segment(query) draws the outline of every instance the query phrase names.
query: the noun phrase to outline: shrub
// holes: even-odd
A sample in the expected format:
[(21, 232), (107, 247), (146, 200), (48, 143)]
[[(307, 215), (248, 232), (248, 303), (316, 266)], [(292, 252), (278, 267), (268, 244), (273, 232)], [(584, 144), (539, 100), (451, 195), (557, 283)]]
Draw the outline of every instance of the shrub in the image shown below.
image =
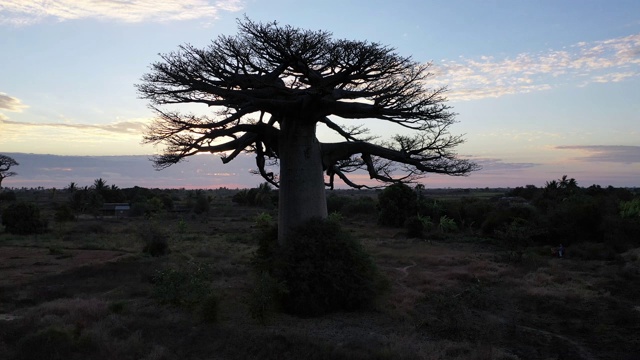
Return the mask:
[(440, 218), (444, 213), (444, 207), (442, 202), (433, 199), (427, 198), (422, 198), (422, 196), (417, 204), (417, 212), (422, 216), (427, 216), (436, 219)]
[(12, 204), (5, 209), (2, 214), (2, 223), (5, 227), (5, 231), (9, 233), (22, 235), (42, 233), (46, 231), (47, 225), (47, 221), (41, 218), (39, 207), (35, 204), (22, 202), (18, 203)]
[(69, 205), (65, 204), (58, 206), (55, 212), (54, 219), (57, 222), (66, 222), (73, 221), (75, 220), (75, 216), (73, 211)]
[(400, 183), (396, 183), (383, 190), (379, 195), (378, 202), (379, 212), (378, 223), (382, 225), (397, 227), (402, 227), (408, 217), (417, 214), (417, 198), (415, 192), (407, 185)]
[(148, 224), (139, 230), (138, 235), (144, 243), (143, 252), (152, 256), (156, 257), (168, 254), (170, 251), (168, 243), (168, 237), (167, 233), (161, 230), (158, 226)]
[[(153, 284), (153, 292), (155, 297), (160, 303), (173, 305), (190, 309), (195, 309), (197, 305), (211, 305), (213, 300), (208, 297), (213, 295), (210, 276), (211, 274), (211, 268), (205, 264), (193, 262), (189, 262), (186, 267), (181, 269), (175, 268), (169, 268), (157, 271), (152, 280)], [(209, 313), (205, 316), (211, 320), (213, 314)], [(214, 311), (211, 309), (206, 309), (207, 312)], [(217, 303), (215, 306), (217, 312)]]
[(273, 222), (273, 218), (270, 214), (265, 212), (260, 212), (262, 213), (257, 214), (254, 221), (255, 221), (256, 226), (261, 229), (265, 229), (271, 226), (272, 222)]
[(337, 212), (341, 212), (345, 205), (346, 204), (350, 201), (349, 197), (332, 194), (328, 196), (327, 196), (326, 200), (327, 204), (327, 209), (329, 213)]
[(498, 203), (491, 211), (491, 208), (487, 208), (488, 213), (481, 225), (482, 233), (486, 235), (494, 235), (495, 232), (503, 228), (508, 226), (515, 221), (525, 221), (533, 223), (539, 222), (538, 215), (536, 208), (528, 204), (514, 203), (513, 204), (506, 202), (508, 203)]
[(277, 203), (277, 196), (269, 183), (266, 182), (261, 184), (256, 188), (248, 189), (244, 189), (239, 191), (232, 197), (232, 201), (241, 205), (255, 206), (264, 207), (271, 207)]
[(284, 246), (277, 246), (276, 237), (272, 235), (261, 240), (256, 263), (259, 271), (264, 269), (279, 283), (286, 284), (286, 290), (281, 292), (279, 301), (284, 311), (299, 316), (318, 316), (335, 311), (353, 311), (371, 306), (381, 288), (381, 277), (373, 261), (358, 242), (352, 238), (335, 223), (326, 220), (314, 219), (294, 230)]
[(343, 220), (343, 216), (342, 213), (338, 212), (331, 212), (328, 216), (328, 220), (334, 222), (338, 223), (342, 221)]
[(208, 213), (210, 209), (210, 202), (207, 196), (203, 194), (199, 194), (196, 199), (195, 206), (194, 204), (193, 212), (196, 214)]
[(450, 218), (443, 214), (440, 218), (438, 226), (441, 232), (446, 233), (452, 232), (457, 230), (458, 229), (456, 224), (454, 220)]
[(617, 216), (610, 215), (604, 218), (602, 224), (602, 229), (604, 233), (604, 242), (618, 253), (626, 252), (628, 249), (640, 246), (640, 237), (637, 235), (640, 234), (640, 222), (636, 219), (621, 218)]
[(250, 298), (249, 299), (249, 310), (251, 317), (257, 320), (262, 324), (265, 324), (270, 314), (278, 308), (277, 299), (287, 292), (285, 284), (276, 280), (265, 271), (260, 271), (255, 278)]
[(367, 196), (361, 196), (356, 199), (349, 201), (345, 204), (341, 212), (346, 216), (349, 216), (359, 214), (371, 214), (377, 212), (375, 200), (371, 197)]
[(0, 201), (16, 201), (17, 197), (16, 198), (16, 193), (13, 191), (0, 191)]
[(506, 251), (505, 261), (510, 262), (521, 263), (526, 249), (531, 243), (531, 237), (536, 231), (524, 219), (517, 219), (508, 224), (503, 225), (500, 229), (495, 230), (494, 234)]
[(637, 198), (630, 201), (622, 201), (620, 204), (620, 216), (623, 218), (636, 219), (640, 219), (640, 198)]
[(586, 196), (573, 196), (558, 203), (548, 211), (547, 217), (549, 222), (549, 238), (558, 241), (562, 241), (569, 244), (583, 242), (602, 242), (604, 239), (604, 229), (602, 228), (603, 218), (602, 210), (596, 199)]
[(423, 234), (425, 227), (423, 222), (421, 218), (417, 216), (410, 216), (405, 222), (405, 228), (407, 231), (407, 236), (414, 238), (421, 238)]
[(371, 214), (377, 212), (375, 201), (371, 196), (359, 196), (355, 197), (335, 195), (333, 194), (327, 197), (327, 208), (329, 213), (338, 212), (347, 217), (359, 214)]
[(131, 210), (130, 208), (129, 216), (134, 217), (138, 217), (143, 216), (149, 212), (149, 208), (147, 203), (146, 202), (136, 202), (131, 205)]

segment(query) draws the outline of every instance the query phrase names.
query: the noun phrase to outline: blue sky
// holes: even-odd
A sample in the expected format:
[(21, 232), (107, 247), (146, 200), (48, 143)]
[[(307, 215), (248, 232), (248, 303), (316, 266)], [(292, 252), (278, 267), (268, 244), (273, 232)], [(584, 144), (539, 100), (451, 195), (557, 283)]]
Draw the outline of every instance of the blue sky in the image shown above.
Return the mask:
[[(429, 187), (486, 187), (538, 185), (566, 174), (577, 179), (580, 185), (640, 186), (640, 2), (636, 0), (536, 0), (344, 1), (243, 0), (130, 0), (126, 1), (84, 0), (37, 1), (33, 0), (0, 0), (0, 153), (22, 153), (66, 155), (66, 171), (52, 178), (42, 165), (23, 163), (15, 171), (24, 174), (5, 180), (4, 186), (61, 186), (59, 182), (79, 182), (72, 177), (127, 179), (84, 164), (77, 156), (101, 156), (150, 155), (159, 149), (140, 145), (143, 129), (153, 115), (143, 100), (138, 99), (134, 86), (159, 54), (172, 51), (185, 42), (204, 47), (219, 35), (236, 33), (236, 19), (246, 15), (253, 20), (278, 22), (308, 29), (332, 31), (336, 38), (376, 41), (396, 48), (398, 52), (420, 62), (433, 62), (432, 86), (449, 86), (449, 103), (458, 114), (453, 133), (464, 133), (467, 141), (458, 150), (459, 154), (476, 160), (484, 169), (465, 178), (430, 176), (423, 181)], [(202, 174), (238, 174), (233, 184), (250, 186), (262, 180), (238, 164), (207, 160)], [(149, 162), (149, 177), (162, 177), (168, 187), (181, 187), (183, 178), (154, 173)], [(367, 124), (376, 135), (392, 132), (385, 123)], [(197, 167), (200, 159), (174, 171)], [(123, 161), (120, 175), (127, 173), (128, 161)], [(142, 185), (149, 179), (139, 178), (138, 183), (121, 185)], [(210, 179), (211, 187), (221, 183), (221, 179)]]

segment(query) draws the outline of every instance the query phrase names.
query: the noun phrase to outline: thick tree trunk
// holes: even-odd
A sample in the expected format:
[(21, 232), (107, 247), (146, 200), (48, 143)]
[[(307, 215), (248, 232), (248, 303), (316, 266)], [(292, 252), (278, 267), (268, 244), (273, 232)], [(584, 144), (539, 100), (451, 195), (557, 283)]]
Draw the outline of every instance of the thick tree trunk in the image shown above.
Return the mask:
[(314, 217), (327, 218), (327, 212), (324, 181), (320, 145), (316, 137), (316, 124), (312, 122), (293, 121), (285, 119), (280, 124), (279, 156), (280, 164), (279, 213), (279, 220), (278, 242), (283, 245), (291, 229)]

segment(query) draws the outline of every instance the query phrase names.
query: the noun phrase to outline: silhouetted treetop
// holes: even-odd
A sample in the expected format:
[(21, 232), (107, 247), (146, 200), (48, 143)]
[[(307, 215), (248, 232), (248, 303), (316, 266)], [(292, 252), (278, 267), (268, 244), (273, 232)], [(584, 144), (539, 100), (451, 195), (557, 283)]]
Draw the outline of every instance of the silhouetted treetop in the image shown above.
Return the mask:
[[(144, 142), (164, 145), (164, 151), (153, 160), (159, 170), (176, 163), (189, 156), (202, 152), (219, 153), (225, 164), (243, 152), (255, 153), (257, 170), (268, 182), (280, 187), (281, 194), (308, 192), (324, 199), (324, 186), (333, 187), (335, 175), (352, 187), (367, 187), (354, 181), (353, 172), (362, 169), (373, 179), (383, 182), (399, 182), (410, 181), (429, 173), (464, 175), (479, 168), (476, 164), (458, 157), (454, 150), (464, 139), (449, 133), (449, 127), (456, 122), (444, 95), (446, 88), (428, 88), (430, 63), (420, 63), (396, 53), (394, 49), (374, 42), (334, 39), (330, 32), (306, 30), (276, 23), (256, 23), (246, 18), (238, 21), (239, 33), (234, 36), (220, 36), (204, 49), (187, 44), (179, 47), (178, 51), (160, 55), (161, 60), (151, 65), (151, 71), (143, 76), (138, 88), (140, 95), (149, 101), (158, 116), (145, 134)], [(351, 123), (355, 119), (366, 122), (381, 120), (405, 129), (405, 135), (384, 134), (389, 140), (376, 140), (363, 125)], [(209, 115), (179, 112), (173, 105), (178, 104), (202, 104), (212, 108)], [(320, 123), (333, 132), (341, 142), (320, 142), (316, 136), (316, 128)], [(307, 195), (292, 195), (292, 201), (304, 203)], [(268, 165), (280, 165), (279, 175), (269, 171)], [(326, 206), (315, 215), (326, 216)]]

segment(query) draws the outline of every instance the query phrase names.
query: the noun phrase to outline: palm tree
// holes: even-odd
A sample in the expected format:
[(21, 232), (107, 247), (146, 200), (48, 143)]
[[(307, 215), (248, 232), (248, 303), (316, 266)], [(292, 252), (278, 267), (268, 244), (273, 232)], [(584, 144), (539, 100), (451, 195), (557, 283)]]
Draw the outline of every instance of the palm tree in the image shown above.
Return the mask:
[(97, 178), (99, 179), (94, 180), (93, 188), (98, 192), (100, 193), (106, 189), (107, 185), (106, 186), (106, 181), (101, 178)]
[(78, 187), (76, 183), (75, 182), (71, 182), (66, 188), (67, 191), (72, 193), (78, 190)]

